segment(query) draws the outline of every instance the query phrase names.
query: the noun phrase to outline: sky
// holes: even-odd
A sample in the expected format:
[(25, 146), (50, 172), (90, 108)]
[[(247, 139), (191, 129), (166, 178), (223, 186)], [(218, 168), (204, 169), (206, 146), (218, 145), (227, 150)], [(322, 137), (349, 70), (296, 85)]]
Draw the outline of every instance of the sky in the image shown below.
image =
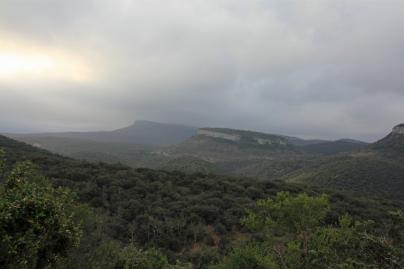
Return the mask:
[(312, 138), (351, 138), (374, 141), (386, 135), (393, 126), (404, 121), (404, 0), (106, 0), (0, 0), (0, 132), (20, 132), (106, 130), (122, 127), (140, 119), (200, 126), (247, 129)]

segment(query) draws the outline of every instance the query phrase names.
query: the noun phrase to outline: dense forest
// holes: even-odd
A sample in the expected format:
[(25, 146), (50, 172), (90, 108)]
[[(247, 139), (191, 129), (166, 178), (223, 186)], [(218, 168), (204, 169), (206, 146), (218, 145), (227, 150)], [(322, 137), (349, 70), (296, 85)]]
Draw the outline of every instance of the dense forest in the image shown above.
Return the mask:
[(267, 182), (245, 177), (235, 177), (198, 173), (190, 174), (147, 169), (135, 169), (119, 164), (89, 163), (59, 156), (1, 136), (0, 145), (3, 149), (2, 158), (0, 217), (1, 253), (0, 265), (5, 268), (43, 268), (50, 266), (57, 268), (302, 268), (401, 268), (402, 262), (400, 255), (403, 242), (403, 216), (400, 210), (404, 206), (399, 202), (372, 199), (280, 182)]

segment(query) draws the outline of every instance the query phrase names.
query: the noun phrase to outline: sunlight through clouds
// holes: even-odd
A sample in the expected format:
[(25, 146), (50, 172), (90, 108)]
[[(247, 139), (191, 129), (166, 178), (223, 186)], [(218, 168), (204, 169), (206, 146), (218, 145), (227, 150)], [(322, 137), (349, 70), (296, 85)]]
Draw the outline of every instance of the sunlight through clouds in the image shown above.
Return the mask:
[(10, 82), (27, 79), (68, 81), (79, 82), (89, 82), (94, 79), (94, 75), (89, 66), (80, 58), (74, 55), (69, 54), (65, 52), (50, 48), (35, 48), (19, 46), (5, 46), (0, 44), (0, 80)]

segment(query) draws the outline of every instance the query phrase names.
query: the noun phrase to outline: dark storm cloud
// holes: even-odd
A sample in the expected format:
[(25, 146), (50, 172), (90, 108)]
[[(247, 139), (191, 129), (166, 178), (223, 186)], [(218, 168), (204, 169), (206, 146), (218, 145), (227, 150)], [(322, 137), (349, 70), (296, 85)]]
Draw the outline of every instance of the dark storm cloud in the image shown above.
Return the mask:
[(136, 119), (147, 119), (204, 126), (223, 126), (297, 135), (328, 138), (349, 137), (372, 140), (382, 136), (395, 124), (404, 120), (403, 58), (404, 54), (404, 33), (399, 29), (404, 22), (404, 2), (397, 0), (328, 1), (324, 0), (289, 1), (183, 0), (58, 1), (46, 0), (1, 0), (0, 5), (0, 35), (11, 42), (18, 42), (26, 46), (51, 47), (80, 56), (91, 67), (93, 78), (89, 81), (73, 81), (48, 78), (26, 81), (0, 81), (0, 121), (3, 129), (12, 129), (20, 131), (21, 127), (51, 129), (83, 129), (112, 128), (127, 124)]

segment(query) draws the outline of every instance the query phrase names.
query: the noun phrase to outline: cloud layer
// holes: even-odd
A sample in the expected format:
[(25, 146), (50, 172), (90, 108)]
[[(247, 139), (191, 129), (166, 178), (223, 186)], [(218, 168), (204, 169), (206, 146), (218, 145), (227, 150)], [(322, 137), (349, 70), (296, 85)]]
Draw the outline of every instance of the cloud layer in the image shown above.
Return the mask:
[(404, 79), (402, 75), (404, 68), (404, 32), (399, 29), (404, 23), (404, 2), (400, 0), (307, 0), (303, 1), (289, 0), (116, 0), (76, 0), (64, 1), (42, 0), (1, 0), (0, 8), (0, 54), (15, 53), (23, 55), (29, 53), (52, 55), (78, 73), (90, 72), (83, 80), (71, 75), (58, 76), (18, 74), (11, 78), (0, 77), (0, 131), (65, 130), (107, 129), (122, 126), (136, 119), (146, 119), (204, 126), (224, 126), (311, 137), (332, 138), (349, 137), (370, 140), (378, 139), (395, 124), (404, 121)]

